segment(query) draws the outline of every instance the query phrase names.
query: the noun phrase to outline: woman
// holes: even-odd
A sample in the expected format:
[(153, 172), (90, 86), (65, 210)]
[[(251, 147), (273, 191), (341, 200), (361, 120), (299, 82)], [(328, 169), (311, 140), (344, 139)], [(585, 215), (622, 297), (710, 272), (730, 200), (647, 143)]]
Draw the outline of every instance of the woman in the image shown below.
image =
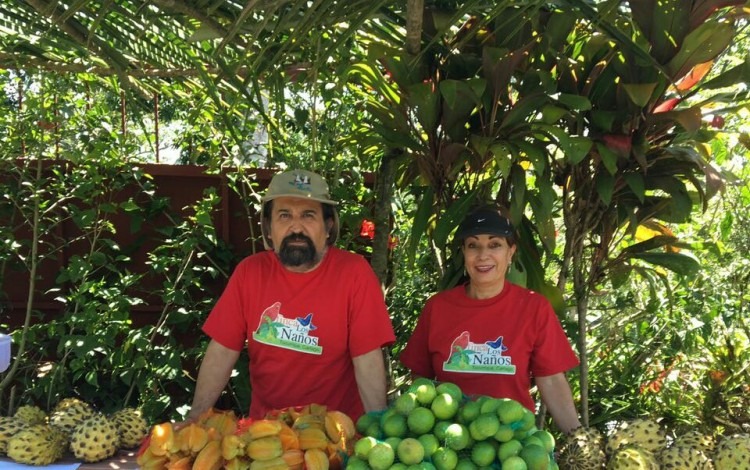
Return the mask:
[(483, 208), (470, 213), (460, 224), (455, 236), (460, 242), (469, 282), (435, 295), (427, 301), (413, 333), (399, 359), (414, 375), (454, 383), (466, 394), (513, 398), (534, 412), (534, 402), (530, 394), (532, 377), (558, 429), (567, 433), (580, 426), (571, 391), (564, 372), (578, 365), (578, 360), (549, 302), (541, 295), (506, 281), (506, 275), (516, 249), (515, 231), (509, 219), (496, 208)]

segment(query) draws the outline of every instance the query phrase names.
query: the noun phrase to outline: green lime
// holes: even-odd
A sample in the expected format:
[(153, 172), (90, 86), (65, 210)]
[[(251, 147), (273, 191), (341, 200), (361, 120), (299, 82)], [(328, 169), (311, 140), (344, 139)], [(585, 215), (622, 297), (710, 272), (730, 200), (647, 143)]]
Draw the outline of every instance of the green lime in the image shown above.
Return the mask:
[(513, 439), (506, 442), (501, 443), (498, 448), (498, 458), (502, 463), (509, 457), (518, 455), (523, 447), (523, 444), (517, 440)]
[(433, 464), (437, 470), (454, 470), (458, 462), (458, 457), (456, 452), (452, 449), (444, 447), (440, 447), (435, 451), (431, 457)]
[(397, 411), (400, 414), (404, 415), (408, 415), (417, 405), (416, 393), (411, 392), (406, 392), (397, 397), (393, 404), (393, 409)]
[(402, 439), (403, 438), (397, 437), (389, 437), (382, 441), (391, 447), (395, 452)]
[(410, 431), (417, 436), (431, 432), (435, 423), (435, 417), (431, 410), (427, 408), (419, 406), (412, 410), (407, 417), (407, 426)]
[(521, 421), (521, 425), (520, 425), (519, 429), (523, 431), (530, 431), (535, 428), (536, 415), (532, 412), (523, 406), (523, 416), (520, 421)]
[(385, 437), (405, 437), (408, 431), (407, 419), (404, 415), (398, 414), (393, 414), (386, 419), (382, 424), (382, 431)]
[(432, 401), (430, 406), (436, 418), (442, 420), (447, 420), (453, 418), (457, 413), (459, 408), (460, 400), (455, 398), (450, 393), (438, 393)]
[(367, 429), (371, 426), (372, 423), (376, 423), (379, 421), (379, 417), (377, 417), (373, 414), (369, 413), (365, 413), (357, 419), (355, 426), (357, 431), (361, 434), (365, 434)]
[(521, 457), (517, 456), (512, 456), (502, 462), (502, 470), (527, 470), (527, 465)]
[(374, 437), (378, 439), (383, 437), (382, 429), (381, 429), (379, 421), (375, 421), (370, 424), (363, 434), (364, 435)]
[(437, 394), (436, 387), (433, 381), (421, 377), (414, 380), (408, 391), (415, 393), (416, 397), (418, 403), (424, 406), (429, 406)]
[(396, 451), (398, 458), (401, 463), (408, 465), (418, 464), (425, 458), (425, 450), (420, 441), (414, 438), (404, 438), (398, 445)]
[(438, 438), (433, 434), (429, 433), (427, 434), (422, 434), (417, 438), (423, 446), (425, 452), (425, 456), (430, 457), (440, 445)]
[(371, 470), (367, 462), (356, 456), (352, 456), (347, 459), (346, 470)]
[(524, 406), (520, 403), (511, 399), (505, 398), (500, 400), (499, 406), (496, 409), (497, 415), (502, 423), (509, 424), (519, 421), (524, 417)]
[(513, 439), (515, 433), (511, 425), (507, 424), (500, 424), (497, 432), (495, 433), (494, 438), (499, 442), (507, 442)]
[(477, 441), (484, 440), (494, 436), (500, 428), (500, 422), (496, 414), (488, 412), (480, 414), (476, 419), (469, 423), (469, 430), (472, 438)]
[(550, 462), (550, 455), (543, 447), (535, 444), (527, 444), (521, 450), (518, 456), (524, 460), (529, 470), (547, 470)]
[(447, 393), (451, 395), (456, 401), (461, 402), (463, 398), (463, 393), (459, 386), (453, 383), (449, 382), (441, 382), (436, 385), (436, 391), (438, 394), (443, 393)]
[(378, 443), (377, 439), (371, 436), (365, 436), (356, 441), (354, 447), (354, 455), (360, 459), (367, 460), (369, 453), (374, 446)]
[(455, 470), (477, 470), (478, 468), (477, 466), (470, 458), (466, 457), (461, 457), (458, 462), (456, 466)]
[(391, 446), (383, 442), (380, 442), (371, 448), (367, 460), (370, 467), (374, 470), (387, 470), (395, 462), (395, 451)]
[(545, 448), (545, 444), (540, 437), (539, 437), (534, 434), (535, 435), (530, 435), (521, 440), (521, 441), (524, 446), (524, 447), (530, 445), (537, 445), (543, 448)]
[(445, 420), (441, 420), (436, 422), (433, 428), (432, 432), (436, 437), (441, 442), (445, 440), (445, 431), (453, 422)]
[(497, 408), (500, 406), (501, 400), (496, 398), (488, 398), (482, 402), (480, 409), (480, 413), (492, 413), (496, 412)]
[(435, 466), (431, 463), (427, 461), (424, 461), (420, 463), (415, 465), (409, 465), (406, 470), (436, 470)]
[(481, 408), (481, 404), (476, 401), (466, 401), (463, 405), (459, 407), (458, 416), (458, 420), (464, 424), (468, 424), (479, 416)]
[(486, 467), (491, 465), (495, 460), (497, 456), (497, 443), (491, 440), (476, 442), (471, 451), (471, 459), (478, 467)]
[(537, 438), (540, 440), (547, 452), (553, 452), (555, 447), (555, 439), (553, 435), (549, 432), (545, 430), (538, 430), (531, 436)]
[(444, 437), (445, 446), (454, 450), (461, 450), (467, 448), (469, 445), (471, 440), (469, 428), (459, 423), (451, 423), (445, 430), (445, 439)]
[[(396, 462), (388, 469), (391, 470), (407, 470), (409, 467), (406, 465), (402, 463), (398, 462)], [(347, 467), (348, 469), (348, 464)]]

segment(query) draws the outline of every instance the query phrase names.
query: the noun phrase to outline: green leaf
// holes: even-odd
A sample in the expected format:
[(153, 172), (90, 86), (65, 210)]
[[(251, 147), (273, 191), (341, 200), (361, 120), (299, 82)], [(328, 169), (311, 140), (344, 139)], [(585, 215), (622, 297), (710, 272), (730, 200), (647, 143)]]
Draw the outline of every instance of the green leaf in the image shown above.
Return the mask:
[(587, 97), (573, 94), (561, 93), (557, 98), (558, 101), (563, 104), (569, 109), (575, 111), (588, 111), (592, 109), (592, 105), (590, 101)]
[(627, 247), (622, 250), (623, 253), (638, 253), (647, 252), (670, 245), (674, 245), (677, 240), (676, 237), (664, 235), (659, 235)]
[(691, 276), (697, 273), (700, 268), (700, 264), (698, 260), (691, 255), (680, 253), (633, 253), (630, 257), (635, 259), (639, 259), (648, 263), (663, 267), (677, 274), (685, 276)]
[(542, 108), (541, 113), (542, 114), (541, 121), (547, 124), (554, 124), (560, 120), (563, 117), (568, 114), (567, 110), (561, 107), (549, 104), (547, 104)]
[(510, 174), (510, 170), (513, 159), (512, 153), (504, 143), (498, 142), (490, 147), (491, 152), (497, 165), (502, 177), (506, 177)]
[(668, 73), (673, 80), (677, 80), (687, 74), (694, 66), (714, 59), (730, 45), (735, 35), (734, 27), (727, 22), (710, 21), (702, 24), (688, 34), (679, 51), (666, 66)]
[(599, 172), (600, 173), (597, 174), (595, 183), (596, 185), (597, 193), (605, 206), (609, 206), (611, 204), (614, 187), (615, 178), (612, 175)]
[(618, 168), (617, 163), (618, 157), (616, 153), (611, 150), (605, 145), (601, 143), (597, 142), (596, 145), (597, 150), (601, 159), (602, 163), (609, 173), (609, 174), (614, 176), (618, 172)]
[[(750, 58), (746, 58), (744, 62), (715, 76), (701, 85), (701, 89), (705, 90), (731, 87), (738, 84), (750, 82)], [(732, 96), (736, 96), (733, 93)]]
[(517, 101), (510, 111), (507, 112), (503, 118), (501, 128), (512, 128), (522, 123), (530, 121), (532, 117), (536, 115), (541, 107), (548, 102), (548, 98), (540, 93), (527, 96)]
[(622, 85), (631, 101), (637, 106), (642, 108), (646, 106), (649, 102), (658, 83), (654, 82), (653, 83), (633, 84), (622, 84)]
[(587, 137), (579, 136), (570, 136), (564, 135), (564, 138), (560, 140), (560, 146), (568, 162), (573, 165), (580, 163), (588, 154), (593, 144), (592, 140)]
[(439, 116), (440, 96), (435, 89), (433, 82), (425, 82), (410, 86), (408, 90), (408, 94), (410, 105), (416, 109), (417, 120), (422, 126), (426, 132), (431, 133), (437, 131)]
[(629, 278), (630, 274), (634, 269), (628, 264), (619, 264), (612, 268), (609, 272), (609, 278), (612, 285), (613, 289), (617, 290), (625, 284)]
[(618, 113), (611, 111), (605, 111), (596, 109), (591, 111), (590, 116), (591, 121), (592, 125), (602, 131), (607, 132), (611, 132), (616, 118), (618, 117)]
[(642, 174), (638, 173), (627, 173), (623, 175), (623, 176), (628, 186), (641, 203), (643, 203), (645, 199), (645, 182)]
[(413, 221), (412, 228), (409, 239), (409, 244), (407, 254), (407, 259), (413, 264), (420, 240), (422, 236), (426, 231), (431, 217), (434, 204), (434, 195), (432, 187), (426, 187), (418, 206)]
[(451, 204), (437, 220), (433, 236), (436, 246), (441, 247), (447, 246), (448, 237), (468, 212), (475, 198), (475, 191), (472, 191)]

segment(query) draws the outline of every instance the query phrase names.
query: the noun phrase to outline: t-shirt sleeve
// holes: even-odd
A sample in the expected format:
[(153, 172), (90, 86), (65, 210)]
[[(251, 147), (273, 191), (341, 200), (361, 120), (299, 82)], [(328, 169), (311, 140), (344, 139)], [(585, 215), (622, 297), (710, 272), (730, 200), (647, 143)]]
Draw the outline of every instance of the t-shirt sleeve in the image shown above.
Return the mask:
[(401, 363), (410, 370), (412, 374), (424, 377), (431, 378), (436, 375), (432, 366), (431, 355), (429, 349), (430, 309), (431, 303), (428, 301), (419, 317), (417, 324), (406, 344), (399, 357)]
[(352, 291), (350, 309), (349, 350), (352, 357), (356, 357), (382, 347), (392, 344), (395, 340), (395, 336), (382, 291), (377, 277), (365, 259), (361, 258), (357, 262), (353, 276), (350, 280)]
[(247, 270), (247, 262), (239, 264), (230, 277), (226, 287), (203, 325), (202, 330), (210, 337), (222, 345), (232, 350), (241, 351), (245, 344), (247, 336), (247, 326), (243, 314), (244, 310), (242, 290), (250, 285), (245, 281)]
[(578, 358), (549, 302), (545, 298), (540, 298), (540, 311), (537, 319), (539, 332), (530, 361), (529, 367), (532, 374), (537, 377), (548, 376), (564, 372), (578, 365)]

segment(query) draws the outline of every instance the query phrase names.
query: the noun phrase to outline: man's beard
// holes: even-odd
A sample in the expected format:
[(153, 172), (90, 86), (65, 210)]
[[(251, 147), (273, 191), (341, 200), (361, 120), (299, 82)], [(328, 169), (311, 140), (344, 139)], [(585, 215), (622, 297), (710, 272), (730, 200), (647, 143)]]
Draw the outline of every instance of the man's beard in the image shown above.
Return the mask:
[[(279, 256), (281, 263), (286, 266), (296, 267), (305, 266), (314, 266), (319, 260), (318, 254), (311, 239), (302, 234), (292, 234), (283, 239), (280, 247)], [(306, 245), (302, 246), (298, 245), (290, 246), (290, 242), (295, 242), (297, 241), (304, 241)]]

